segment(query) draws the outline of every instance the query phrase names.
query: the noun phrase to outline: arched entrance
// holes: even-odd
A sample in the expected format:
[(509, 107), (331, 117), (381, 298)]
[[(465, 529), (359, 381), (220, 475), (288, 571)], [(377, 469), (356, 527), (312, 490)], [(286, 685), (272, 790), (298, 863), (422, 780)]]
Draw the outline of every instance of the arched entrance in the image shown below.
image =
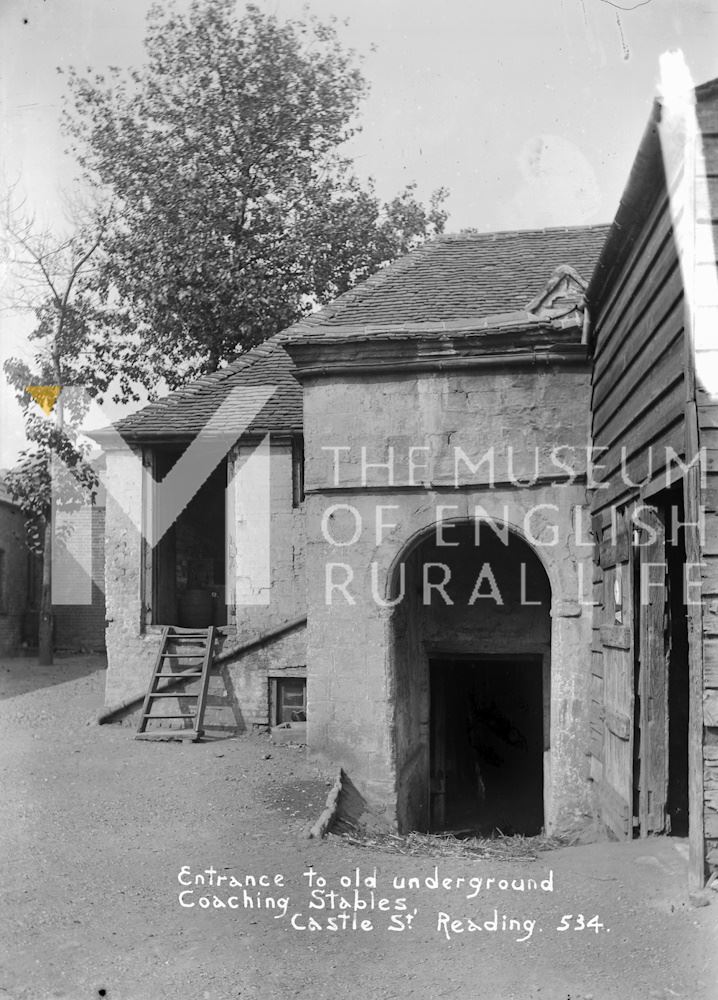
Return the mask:
[(544, 826), (544, 770), (550, 742), (551, 585), (542, 563), (528, 543), (507, 526), (467, 521), (442, 524), (410, 543), (394, 567), (391, 586), (395, 603), (392, 618), (394, 744), (399, 827), (404, 830), (463, 831), (535, 834)]

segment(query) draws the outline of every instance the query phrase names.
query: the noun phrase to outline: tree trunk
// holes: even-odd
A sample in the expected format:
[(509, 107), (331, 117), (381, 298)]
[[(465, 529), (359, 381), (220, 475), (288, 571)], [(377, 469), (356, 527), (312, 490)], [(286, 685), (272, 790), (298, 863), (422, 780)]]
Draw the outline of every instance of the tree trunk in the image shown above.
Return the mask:
[[(53, 498), (45, 527), (43, 554), (43, 572), (39, 618), (38, 661), (39, 665), (52, 665), (54, 661), (54, 624), (52, 598), (52, 554), (54, 523), (54, 500)], [(56, 347), (62, 328), (63, 317), (61, 316), (59, 329), (54, 341), (53, 358), (55, 372), (55, 384), (61, 388), (55, 403), (54, 412), (55, 428), (62, 433), (64, 425), (64, 405), (62, 397), (62, 378), (59, 358)], [(50, 469), (52, 474), (52, 454), (49, 455)]]
[(51, 574), (52, 558), (52, 517), (50, 516), (46, 523), (44, 533), (42, 583), (39, 615), (38, 646), (38, 664), (43, 665), (53, 665), (53, 624)]
[(214, 346), (209, 348), (208, 361), (208, 371), (213, 372), (218, 370), (221, 360), (221, 356), (219, 350)]

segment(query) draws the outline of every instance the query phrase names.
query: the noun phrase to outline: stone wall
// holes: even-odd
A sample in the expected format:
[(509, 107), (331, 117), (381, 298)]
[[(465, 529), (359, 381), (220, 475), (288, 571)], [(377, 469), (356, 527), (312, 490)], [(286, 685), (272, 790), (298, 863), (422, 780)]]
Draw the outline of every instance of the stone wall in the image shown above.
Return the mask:
[(226, 678), (226, 689), (234, 700), (237, 731), (241, 732), (270, 726), (269, 705), (270, 682), (272, 678), (306, 677), (306, 650), (305, 629), (301, 628), (277, 640), (230, 661), (223, 668)]
[(140, 527), (143, 521), (142, 455), (139, 448), (128, 451), (113, 451), (106, 454), (106, 482), (107, 486), (106, 517), (105, 587), (107, 626), (106, 638), (108, 661), (105, 702), (108, 707), (137, 694), (147, 687), (152, 666), (159, 647), (159, 631), (146, 631), (143, 620), (143, 569), (144, 549)]
[[(590, 600), (592, 553), (586, 508), (585, 472), (588, 408), (588, 375), (584, 370), (537, 371), (410, 375), (312, 380), (305, 384), (305, 435), (307, 459), (308, 725), (309, 743), (320, 756), (344, 766), (366, 799), (392, 822), (400, 821), (397, 804), (415, 795), (426, 767), (425, 718), (407, 726), (415, 711), (397, 714), (399, 701), (419, 697), (403, 680), (395, 636), (403, 636), (410, 657), (427, 636), (418, 637), (416, 610), (386, 607), (397, 564), (438, 520), (470, 520), (477, 507), (527, 540), (543, 563), (551, 584), (551, 749), (547, 764), (545, 810), (550, 830), (575, 828), (588, 820), (585, 745), (591, 621)], [(486, 636), (473, 628), (463, 633), (462, 644), (486, 651)], [(559, 461), (571, 464), (577, 476), (571, 482)], [(393, 462), (393, 470), (369, 467), (370, 463)], [(505, 649), (519, 651), (515, 639), (505, 638)], [(498, 630), (489, 628), (489, 640), (500, 645)], [(493, 464), (479, 461), (493, 448)], [(399, 742), (410, 742), (398, 761)]]
[[(107, 455), (106, 561), (105, 565), (108, 671), (105, 704), (110, 707), (145, 691), (159, 647), (161, 627), (146, 625), (143, 592), (150, 564), (137, 526), (143, 523), (141, 452), (111, 451)], [(303, 570), (304, 538), (302, 508), (292, 506), (291, 444), (272, 441), (269, 457), (270, 583), (266, 603), (238, 604), (227, 627), (220, 629), (219, 649), (255, 639), (283, 623), (301, 617), (305, 609)], [(240, 720), (237, 727), (267, 724), (268, 672), (288, 666), (304, 666), (305, 658), (301, 637), (291, 636), (243, 656), (224, 667), (228, 681), (224, 686), (230, 701), (235, 697), (234, 716)], [(243, 448), (236, 448), (230, 458), (233, 469), (244, 462)], [(236, 498), (240, 510), (246, 510), (246, 493)], [(241, 479), (230, 475), (231, 490), (238, 490)], [(243, 489), (251, 494), (253, 484), (244, 480)], [(240, 523), (236, 536), (241, 543), (243, 528)]]
[[(285, 621), (293, 620), (305, 614), (304, 554), (305, 540), (303, 505), (293, 506), (292, 449), (290, 441), (272, 439), (265, 463), (258, 461), (247, 471), (259, 451), (255, 443), (237, 445), (230, 457), (230, 500), (228, 504), (228, 516), (232, 517), (235, 529), (234, 544), (236, 552), (228, 558), (228, 575), (236, 574), (235, 608), (230, 609), (229, 622), (235, 627), (238, 641), (252, 641), (259, 635)], [(265, 553), (269, 544), (269, 559)]]
[[(215, 664), (210, 675), (203, 727), (206, 732), (241, 733), (267, 729), (270, 725), (270, 685), (273, 678), (306, 676), (306, 649), (304, 628), (300, 627), (264, 645)], [(166, 697), (153, 703), (152, 714), (156, 718), (194, 711), (194, 703), (182, 698), (183, 693), (197, 691), (197, 681), (189, 681), (177, 687), (177, 698)], [(141, 704), (136, 704), (123, 714), (123, 722), (134, 727), (138, 725), (141, 717)], [(216, 650), (220, 654), (236, 641), (233, 635), (220, 634)], [(169, 728), (178, 728), (181, 724), (174, 720), (168, 723)], [(190, 654), (195, 648), (186, 643), (183, 648)], [(189, 660), (184, 666), (191, 667)]]

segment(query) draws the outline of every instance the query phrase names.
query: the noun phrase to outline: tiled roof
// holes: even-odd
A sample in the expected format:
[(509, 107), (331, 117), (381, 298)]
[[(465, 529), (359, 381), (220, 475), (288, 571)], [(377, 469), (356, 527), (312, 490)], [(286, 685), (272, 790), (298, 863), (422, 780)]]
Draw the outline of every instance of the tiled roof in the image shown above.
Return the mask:
[(499, 315), (524, 312), (528, 303), (542, 291), (557, 265), (568, 264), (586, 281), (590, 279), (609, 226), (576, 227), (486, 234), (468, 233), (439, 237), (386, 268), (318, 312), (252, 350), (227, 367), (200, 378), (114, 425), (126, 439), (190, 438), (198, 433), (232, 389), (240, 386), (277, 385), (277, 391), (250, 425), (249, 431), (302, 429), (302, 390), (292, 374), (295, 366), (279, 342), (294, 335), (315, 337), (340, 334), (342, 329), (480, 320)]
[(521, 312), (542, 291), (556, 266), (568, 264), (588, 283), (610, 227), (601, 225), (492, 233), (463, 233), (439, 237), (376, 274), (297, 326), (304, 335), (311, 328), (335, 333), (337, 327), (377, 326), (474, 320), (496, 315)]
[[(271, 385), (277, 387), (273, 395), (249, 425), (248, 432), (302, 430), (302, 390), (293, 375), (294, 365), (274, 336), (226, 367), (201, 377), (116, 423), (114, 428), (127, 439), (192, 438), (201, 430), (219, 406), (235, 388)], [(98, 431), (94, 436), (101, 440), (104, 434)]]

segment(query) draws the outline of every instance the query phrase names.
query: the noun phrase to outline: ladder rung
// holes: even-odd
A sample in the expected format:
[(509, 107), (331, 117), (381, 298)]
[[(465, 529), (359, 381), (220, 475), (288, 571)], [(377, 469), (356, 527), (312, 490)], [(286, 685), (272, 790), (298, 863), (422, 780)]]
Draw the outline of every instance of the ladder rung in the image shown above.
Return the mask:
[(164, 698), (169, 697), (183, 699), (200, 697), (195, 693), (187, 693), (167, 692), (161, 691), (163, 692), (154, 692), (150, 694), (150, 698)]
[(181, 680), (185, 678), (198, 677), (202, 677), (202, 671), (191, 671), (186, 672), (178, 672), (162, 673), (154, 674), (155, 678), (173, 678), (177, 680)]
[[(178, 627), (164, 626), (162, 636), (162, 641), (153, 670), (152, 677), (142, 710), (141, 719), (137, 734), (137, 738), (178, 739), (192, 738), (196, 742), (203, 734), (201, 727), (208, 696), (208, 686), (213, 664), (215, 627), (199, 630), (191, 629), (183, 630)], [(195, 701), (194, 712), (163, 715), (154, 711), (154, 699), (174, 698), (181, 704), (183, 698)], [(162, 723), (162, 721), (180, 720), (190, 725), (177, 729), (154, 729), (147, 733), (147, 726), (152, 722)], [(181, 688), (177, 690), (176, 686), (196, 678), (200, 679), (199, 690), (188, 692)], [(162, 678), (170, 682), (154, 690)], [(195, 661), (188, 668), (180, 660)], [(180, 646), (185, 641), (192, 644), (190, 648)], [(174, 643), (179, 649), (169, 652)]]
[(165, 715), (155, 715), (151, 713), (145, 713), (143, 717), (148, 720), (150, 719), (158, 721), (186, 719), (187, 720), (194, 720), (195, 714)]
[(156, 730), (149, 732), (145, 731), (136, 733), (134, 738), (139, 740), (160, 741), (180, 741), (191, 740), (196, 743), (204, 734), (203, 730), (186, 729), (180, 730), (163, 729), (165, 730)]

